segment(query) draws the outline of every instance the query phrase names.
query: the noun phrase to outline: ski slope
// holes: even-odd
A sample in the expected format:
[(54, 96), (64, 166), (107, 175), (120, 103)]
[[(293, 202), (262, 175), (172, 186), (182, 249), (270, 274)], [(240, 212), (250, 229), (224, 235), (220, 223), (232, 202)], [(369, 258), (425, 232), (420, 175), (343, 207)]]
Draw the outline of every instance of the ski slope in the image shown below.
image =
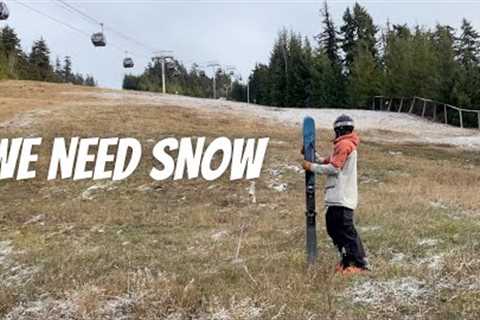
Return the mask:
[(330, 128), (336, 117), (343, 113), (347, 113), (355, 119), (357, 130), (366, 131), (369, 139), (380, 142), (399, 143), (416, 143), (450, 145), (466, 149), (480, 150), (480, 130), (472, 129), (463, 129), (429, 121), (413, 115), (394, 112), (384, 112), (355, 109), (346, 110), (342, 109), (314, 109), (280, 108), (220, 100), (204, 99), (173, 95), (139, 92), (108, 91), (92, 93), (98, 98), (116, 101), (124, 99), (126, 103), (148, 104), (156, 106), (176, 106), (188, 108), (193, 108), (208, 112), (220, 112), (248, 118), (254, 118), (279, 122), (285, 125), (300, 127), (301, 122), (306, 115), (314, 117), (318, 128)]

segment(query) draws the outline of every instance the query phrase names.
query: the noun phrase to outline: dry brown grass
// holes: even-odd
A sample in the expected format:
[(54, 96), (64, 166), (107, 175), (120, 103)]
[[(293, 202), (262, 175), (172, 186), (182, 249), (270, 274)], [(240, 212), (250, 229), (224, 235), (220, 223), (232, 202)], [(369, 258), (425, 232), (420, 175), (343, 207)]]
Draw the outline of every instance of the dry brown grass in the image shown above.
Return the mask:
[[(337, 257), (325, 233), (321, 206), (322, 192), (318, 191), (319, 220), (319, 262), (313, 270), (306, 270), (304, 252), (304, 176), (285, 166), (299, 163), (299, 130), (253, 119), (236, 119), (221, 113), (209, 113), (172, 106), (159, 108), (148, 105), (130, 105), (128, 100), (113, 102), (82, 98), (83, 88), (22, 82), (0, 82), (0, 119), (6, 121), (36, 109), (42, 109), (26, 127), (2, 127), (2, 137), (39, 136), (44, 138), (38, 165), (39, 179), (24, 182), (0, 181), (0, 241), (12, 241), (7, 263), (0, 266), (0, 315), (8, 315), (7, 319), (162, 319), (402, 319), (408, 316), (418, 319), (476, 319), (480, 311), (477, 301), (480, 297), (479, 223), (480, 203), (477, 187), (480, 177), (478, 154), (439, 146), (387, 145), (364, 141), (360, 149), (360, 182), (361, 204), (357, 214), (358, 224), (368, 251), (373, 270), (370, 275), (345, 279), (331, 274)], [(210, 183), (200, 180), (153, 183), (147, 175), (154, 162), (149, 154), (155, 142), (167, 136), (205, 136), (212, 138), (223, 135), (234, 137), (272, 137), (264, 169), (256, 183), (257, 204), (250, 203), (247, 181), (230, 182), (226, 177)], [(50, 142), (57, 136), (135, 137), (142, 142), (144, 155), (141, 165), (131, 178), (113, 185), (112, 190), (98, 193), (93, 200), (82, 200), (82, 193), (97, 182), (45, 181)], [(321, 131), (319, 150), (329, 150), (330, 133)], [(268, 186), (274, 180), (288, 184), (288, 192), (277, 192)], [(10, 269), (32, 271), (13, 280)], [(415, 297), (415, 281), (421, 284), (422, 296)], [(371, 295), (383, 303), (368, 302), (367, 295)], [(272, 176), (272, 169), (279, 169), (280, 176)], [(39, 222), (24, 223), (40, 215)], [(235, 260), (240, 238), (239, 257)], [(442, 257), (436, 265), (434, 256)], [(363, 296), (354, 295), (362, 289)]]

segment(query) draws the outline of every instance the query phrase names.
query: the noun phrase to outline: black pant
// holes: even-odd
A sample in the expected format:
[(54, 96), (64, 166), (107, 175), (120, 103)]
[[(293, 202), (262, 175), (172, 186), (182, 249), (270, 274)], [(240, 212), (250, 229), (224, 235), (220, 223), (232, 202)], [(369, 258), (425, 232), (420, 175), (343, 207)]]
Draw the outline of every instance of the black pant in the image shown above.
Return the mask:
[(328, 208), (326, 216), (326, 223), (327, 231), (333, 242), (340, 252), (342, 256), (342, 263), (345, 268), (352, 265), (361, 268), (366, 267), (365, 257), (366, 257), (362, 242), (355, 228), (353, 218), (353, 210), (347, 208), (338, 206), (332, 206)]

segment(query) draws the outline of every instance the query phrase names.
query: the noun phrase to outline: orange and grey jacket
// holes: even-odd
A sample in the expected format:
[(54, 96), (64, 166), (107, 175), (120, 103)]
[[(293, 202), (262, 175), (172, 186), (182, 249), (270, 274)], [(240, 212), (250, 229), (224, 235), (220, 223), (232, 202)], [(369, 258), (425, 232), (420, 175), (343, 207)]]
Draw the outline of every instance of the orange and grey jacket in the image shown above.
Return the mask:
[(341, 136), (334, 141), (334, 149), (333, 154), (321, 163), (312, 164), (312, 171), (319, 174), (323, 174), (327, 176), (325, 191), (325, 203), (327, 207), (334, 206), (342, 206), (353, 210), (357, 208), (358, 200), (357, 173), (357, 147), (359, 143), (359, 136), (355, 133), (351, 133), (346, 135)]

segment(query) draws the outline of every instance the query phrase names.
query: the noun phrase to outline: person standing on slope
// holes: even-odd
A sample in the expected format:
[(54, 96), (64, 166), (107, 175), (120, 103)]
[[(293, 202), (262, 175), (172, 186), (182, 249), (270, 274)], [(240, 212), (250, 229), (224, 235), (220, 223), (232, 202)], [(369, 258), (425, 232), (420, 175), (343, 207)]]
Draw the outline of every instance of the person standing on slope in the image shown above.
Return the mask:
[(354, 225), (353, 215), (358, 203), (357, 176), (357, 149), (359, 142), (359, 137), (354, 131), (354, 123), (352, 118), (347, 115), (342, 115), (335, 120), (334, 129), (336, 137), (334, 141), (334, 149), (332, 155), (326, 158), (317, 157), (315, 163), (309, 162), (304, 160), (303, 165), (303, 169), (319, 174), (327, 175), (325, 190), (325, 204), (327, 208), (326, 219), (327, 232), (340, 252), (341, 260), (336, 267), (336, 272), (340, 272), (344, 274), (355, 273), (368, 270), (365, 251), (361, 240)]

